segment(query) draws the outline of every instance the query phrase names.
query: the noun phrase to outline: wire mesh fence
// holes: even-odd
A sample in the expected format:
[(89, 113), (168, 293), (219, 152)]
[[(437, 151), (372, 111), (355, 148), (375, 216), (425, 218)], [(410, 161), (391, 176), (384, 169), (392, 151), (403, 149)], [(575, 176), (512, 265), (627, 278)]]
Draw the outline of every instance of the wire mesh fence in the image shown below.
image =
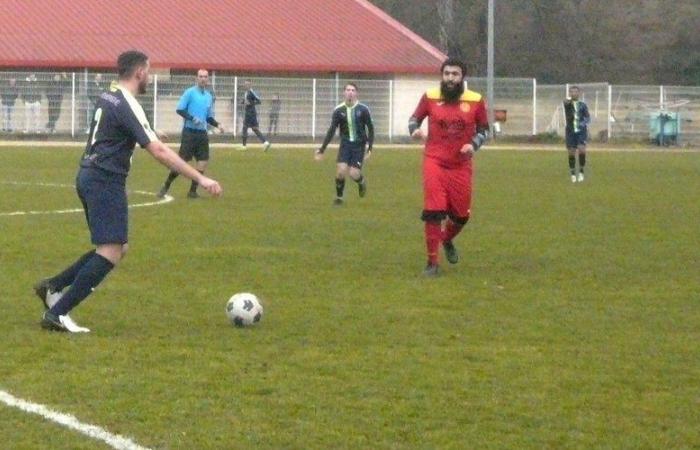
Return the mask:
[[(504, 122), (500, 123), (500, 132), (513, 135), (529, 135), (533, 133), (533, 124), (536, 99), (535, 95), (536, 83), (533, 79), (511, 78), (494, 79), (494, 109), (502, 112), (498, 115), (505, 118)], [(467, 88), (481, 93), (486, 97), (487, 87), (487, 78), (470, 78), (467, 83)]]
[[(243, 121), (243, 97), (248, 84), (261, 97), (261, 104), (256, 106), (261, 132), (276, 136), (321, 139), (329, 127), (331, 112), (343, 100), (343, 90), (347, 82), (355, 82), (358, 86), (360, 101), (368, 105), (372, 113), (377, 138), (388, 140), (406, 138), (406, 121), (425, 89), (437, 85), (437, 80), (398, 78), (394, 80), (357, 80), (341, 77), (300, 78), (296, 77), (248, 77), (213, 72), (210, 77), (210, 87), (215, 99), (215, 115), (226, 131), (235, 137), (240, 134)], [(1, 124), (3, 136), (55, 133), (77, 138), (87, 132), (96, 99), (116, 78), (114, 73), (85, 71), (79, 72), (39, 71), (0, 71)], [(627, 138), (654, 140), (659, 132), (659, 117), (673, 122), (679, 143), (700, 143), (700, 86), (631, 86), (602, 83), (577, 83), (591, 114), (590, 136), (592, 140)], [(494, 109), (499, 111), (498, 132), (504, 135), (520, 136), (544, 133), (563, 135), (565, 126), (562, 103), (567, 94), (569, 84), (543, 85), (533, 79), (513, 78), (499, 78), (494, 81)], [(178, 134), (182, 127), (182, 119), (176, 112), (176, 105), (183, 92), (195, 83), (195, 74), (157, 74), (152, 76), (149, 93), (138, 97), (153, 127), (169, 134)], [(486, 78), (470, 78), (467, 83), (469, 89), (486, 94)]]
[(689, 142), (700, 143), (700, 88), (696, 87), (682, 86), (662, 86), (662, 100), (666, 110), (677, 110), (679, 115), (678, 119), (679, 127), (679, 136)]

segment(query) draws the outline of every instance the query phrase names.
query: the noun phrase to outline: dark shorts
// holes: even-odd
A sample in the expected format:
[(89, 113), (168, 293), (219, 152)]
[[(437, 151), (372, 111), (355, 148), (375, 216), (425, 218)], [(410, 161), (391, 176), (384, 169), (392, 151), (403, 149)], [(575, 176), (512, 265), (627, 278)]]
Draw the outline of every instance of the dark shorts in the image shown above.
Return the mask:
[(365, 142), (348, 142), (345, 141), (340, 143), (337, 159), (337, 163), (345, 163), (349, 166), (361, 169), (362, 167), (365, 151)]
[(188, 161), (192, 160), (193, 158), (197, 161), (209, 161), (209, 141), (207, 131), (193, 130), (185, 128), (182, 133), (179, 155), (183, 160)]
[(566, 145), (567, 149), (575, 149), (581, 146), (585, 146), (587, 141), (587, 131), (571, 132), (566, 131)]
[(91, 235), (91, 241), (94, 245), (113, 244), (124, 244), (128, 242), (128, 205), (125, 184), (125, 177), (96, 168), (80, 168), (76, 180), (76, 187), (78, 195), (81, 200)]
[(245, 127), (243, 128), (255, 128), (259, 127), (258, 118), (257, 119), (257, 114), (245, 114), (243, 126)]

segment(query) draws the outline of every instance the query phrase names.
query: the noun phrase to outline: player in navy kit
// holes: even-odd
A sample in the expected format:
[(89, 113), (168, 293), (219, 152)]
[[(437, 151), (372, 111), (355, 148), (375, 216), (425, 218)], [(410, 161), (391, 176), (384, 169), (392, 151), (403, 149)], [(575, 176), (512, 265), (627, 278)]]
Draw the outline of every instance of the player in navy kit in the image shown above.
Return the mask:
[(335, 205), (342, 205), (346, 176), (350, 176), (358, 185), (360, 197), (365, 197), (367, 190), (367, 183), (362, 171), (363, 162), (371, 156), (374, 137), (374, 127), (369, 108), (357, 100), (357, 86), (353, 83), (348, 83), (344, 90), (344, 97), (345, 101), (336, 107), (332, 115), (331, 125), (321, 146), (315, 153), (315, 160), (321, 160), (327, 146), (335, 135), (336, 127), (340, 129), (341, 140), (338, 153), (335, 182), (336, 188), (336, 194)]
[(145, 93), (148, 81), (149, 61), (145, 54), (137, 51), (127, 51), (120, 55), (117, 62), (119, 79), (118, 83), (98, 96), (86, 148), (81, 160), (76, 182), (77, 192), (84, 209), (92, 241), (96, 248), (86, 253), (62, 272), (35, 285), (34, 289), (46, 307), (41, 323), (42, 327), (52, 330), (74, 332), (89, 332), (89, 329), (77, 325), (67, 314), (92, 292), (123, 257), (128, 247), (128, 208), (125, 184), (136, 142), (148, 151), (160, 163), (197, 182), (212, 195), (218, 196), (222, 190), (217, 181), (205, 177), (180, 158), (175, 152), (158, 140), (156, 133), (152, 130), (141, 106), (134, 96)]
[(245, 110), (242, 132), (242, 149), (245, 150), (247, 145), (248, 131), (250, 127), (263, 144), (265, 151), (269, 150), (271, 143), (260, 133), (257, 114), (256, 105), (261, 104), (261, 100), (257, 93), (253, 90), (251, 81), (247, 80), (243, 84), (246, 90), (243, 99), (243, 103)]

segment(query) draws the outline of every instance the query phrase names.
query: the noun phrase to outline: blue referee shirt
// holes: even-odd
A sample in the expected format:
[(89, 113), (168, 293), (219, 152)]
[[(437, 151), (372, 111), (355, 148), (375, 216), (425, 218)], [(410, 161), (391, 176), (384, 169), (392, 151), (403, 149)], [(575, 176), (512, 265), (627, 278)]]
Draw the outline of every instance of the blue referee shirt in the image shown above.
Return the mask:
[(179, 101), (176, 108), (178, 110), (184, 110), (193, 117), (197, 118), (202, 122), (196, 125), (192, 120), (186, 119), (183, 127), (195, 130), (207, 131), (207, 119), (213, 116), (212, 106), (213, 104), (213, 97), (209, 90), (203, 90), (196, 85), (189, 88), (184, 92)]

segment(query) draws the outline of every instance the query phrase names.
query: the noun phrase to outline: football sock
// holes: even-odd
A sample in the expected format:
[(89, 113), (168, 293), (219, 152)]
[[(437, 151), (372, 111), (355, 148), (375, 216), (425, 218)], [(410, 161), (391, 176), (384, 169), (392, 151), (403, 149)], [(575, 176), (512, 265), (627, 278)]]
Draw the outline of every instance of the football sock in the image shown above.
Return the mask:
[(101, 255), (94, 253), (78, 272), (73, 282), (70, 287), (64, 294), (57, 304), (50, 309), (50, 312), (55, 315), (65, 315), (74, 308), (92, 292), (95, 287), (99, 284), (114, 267), (114, 264)]
[(579, 169), (581, 173), (583, 173), (586, 162), (586, 153), (582, 153), (580, 152), (578, 156), (579, 162)]
[(345, 179), (336, 178), (335, 180), (336, 190), (336, 194), (338, 198), (342, 198), (343, 196), (344, 189), (345, 185)]
[(459, 224), (452, 221), (448, 220), (444, 231), (442, 235), (442, 241), (451, 241), (460, 233), (464, 226), (464, 224)]
[(70, 266), (54, 277), (49, 280), (49, 284), (52, 290), (57, 292), (72, 284), (83, 265), (96, 253), (94, 249), (83, 255)]
[(262, 143), (266, 142), (266, 139), (260, 131), (259, 129), (255, 128), (253, 130), (256, 135), (260, 140)]
[(425, 222), (425, 233), (428, 261), (430, 265), (438, 265), (438, 253), (442, 231), (440, 222)]
[(247, 143), (247, 139), (248, 135), (247, 127), (244, 127), (242, 131), (242, 145), (245, 147)]
[(575, 176), (575, 172), (576, 160), (574, 155), (569, 155), (569, 163), (570, 173)]
[[(198, 184), (197, 182), (193, 180), (191, 183), (190, 192), (196, 192), (197, 186), (198, 188)], [(197, 170), (199, 173), (203, 175), (204, 171), (200, 170)]]
[(179, 175), (179, 173), (174, 171), (171, 171), (168, 176), (164, 184), (165, 189), (169, 189), (172, 183)]
[(362, 175), (360, 175), (360, 178), (356, 179), (352, 179), (358, 184), (362, 184), (364, 181), (364, 176)]

